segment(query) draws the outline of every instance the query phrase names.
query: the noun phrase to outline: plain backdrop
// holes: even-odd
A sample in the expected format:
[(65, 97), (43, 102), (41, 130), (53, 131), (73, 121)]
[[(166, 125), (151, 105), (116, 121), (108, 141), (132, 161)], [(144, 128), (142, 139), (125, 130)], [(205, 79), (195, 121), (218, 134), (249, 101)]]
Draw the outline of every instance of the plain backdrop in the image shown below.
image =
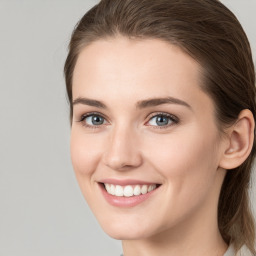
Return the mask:
[[(67, 46), (72, 31), (76, 23), (88, 9), (98, 2), (93, 0), (0, 0), (0, 134), (0, 256), (110, 256), (119, 255), (122, 251), (120, 241), (115, 241), (104, 234), (94, 218), (80, 192), (73, 173), (69, 153), (69, 112), (63, 75), (63, 66), (67, 52)], [(255, 60), (256, 52), (256, 0), (222, 0), (226, 5), (235, 13), (242, 24), (250, 40)], [(256, 188), (255, 183), (252, 192), (252, 202), (256, 201)]]

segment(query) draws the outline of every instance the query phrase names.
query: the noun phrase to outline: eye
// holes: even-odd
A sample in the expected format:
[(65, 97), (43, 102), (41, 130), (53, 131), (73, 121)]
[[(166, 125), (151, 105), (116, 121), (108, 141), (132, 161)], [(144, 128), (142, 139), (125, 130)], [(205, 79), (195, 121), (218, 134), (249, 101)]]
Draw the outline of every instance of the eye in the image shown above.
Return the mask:
[(148, 125), (153, 126), (162, 127), (164, 128), (174, 124), (178, 123), (178, 119), (174, 116), (169, 114), (165, 114), (161, 113), (161, 114), (154, 115), (154, 116), (150, 118), (150, 119), (147, 123)]
[(100, 116), (102, 115), (91, 113), (93, 114), (89, 114), (83, 115), (79, 121), (84, 123), (85, 126), (91, 127), (100, 126), (106, 124), (107, 122), (104, 117)]

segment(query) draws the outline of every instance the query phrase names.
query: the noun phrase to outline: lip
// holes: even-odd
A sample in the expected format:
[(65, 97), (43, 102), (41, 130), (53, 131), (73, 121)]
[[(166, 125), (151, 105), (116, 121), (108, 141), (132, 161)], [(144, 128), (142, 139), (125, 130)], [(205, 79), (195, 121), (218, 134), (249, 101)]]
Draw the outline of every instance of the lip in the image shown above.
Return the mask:
[(147, 185), (156, 184), (158, 183), (144, 181), (131, 179), (120, 180), (116, 179), (102, 179), (104, 180), (100, 180), (99, 183), (111, 184), (116, 185), (124, 186), (129, 185)]
[(135, 184), (139, 185), (143, 185), (157, 184), (155, 183), (145, 182), (134, 180), (119, 180), (107, 179), (103, 181), (105, 182), (98, 182), (98, 184), (103, 196), (108, 203), (113, 206), (125, 208), (134, 207), (144, 202), (154, 196), (154, 195), (158, 190), (160, 186), (157, 186), (157, 188), (145, 194), (137, 195), (139, 196), (124, 197), (120, 197), (109, 194), (106, 190), (103, 183), (107, 183), (111, 184), (124, 186), (127, 185), (135, 185)]

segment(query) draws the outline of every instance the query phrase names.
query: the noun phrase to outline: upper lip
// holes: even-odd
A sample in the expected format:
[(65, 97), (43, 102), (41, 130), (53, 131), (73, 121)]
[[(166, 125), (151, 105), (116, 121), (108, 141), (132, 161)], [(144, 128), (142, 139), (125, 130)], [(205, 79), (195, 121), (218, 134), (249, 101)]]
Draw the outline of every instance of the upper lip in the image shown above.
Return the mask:
[(103, 179), (97, 182), (101, 183), (117, 185), (123, 186), (130, 185), (145, 185), (158, 184), (160, 183), (146, 181), (131, 179), (127, 179), (121, 180), (117, 179), (113, 179), (107, 178), (109, 179)]

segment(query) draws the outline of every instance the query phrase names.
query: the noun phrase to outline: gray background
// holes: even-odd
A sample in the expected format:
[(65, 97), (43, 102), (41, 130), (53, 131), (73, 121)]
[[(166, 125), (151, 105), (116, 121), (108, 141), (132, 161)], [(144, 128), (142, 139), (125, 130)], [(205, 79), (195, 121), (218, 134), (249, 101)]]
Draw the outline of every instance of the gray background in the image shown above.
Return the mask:
[[(108, 256), (119, 255), (121, 251), (121, 244), (105, 235), (92, 215), (81, 194), (73, 173), (69, 153), (69, 134), (68, 107), (63, 76), (63, 66), (67, 51), (67, 45), (73, 27), (86, 11), (99, 1), (90, 0), (0, 0), (0, 118), (0, 236), (0, 256), (46, 256), (97, 256), (101, 255)], [(255, 61), (256, 51), (256, 0), (251, 0), (222, 0), (237, 16), (247, 33), (251, 43)], [(255, 184), (252, 191), (255, 200), (256, 188)]]

